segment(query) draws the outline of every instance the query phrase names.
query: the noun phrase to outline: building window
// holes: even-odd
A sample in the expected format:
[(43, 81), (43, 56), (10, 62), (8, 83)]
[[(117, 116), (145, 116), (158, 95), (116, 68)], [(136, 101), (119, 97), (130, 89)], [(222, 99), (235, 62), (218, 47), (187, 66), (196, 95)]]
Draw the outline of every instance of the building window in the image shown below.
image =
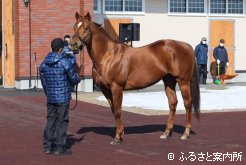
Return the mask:
[(123, 11), (123, 0), (105, 0), (105, 11)]
[(226, 12), (226, 0), (211, 0), (210, 3), (210, 13), (225, 14)]
[(204, 13), (205, 11), (205, 4), (204, 0), (169, 0), (169, 9), (170, 13)]
[(243, 0), (211, 0), (210, 3), (210, 13), (215, 14), (243, 14), (244, 12), (244, 7), (243, 7), (244, 5)]
[(169, 0), (168, 3), (168, 10), (170, 14), (198, 14), (202, 15), (209, 14), (231, 15), (243, 15), (245, 12), (245, 0), (197, 0)]
[(243, 14), (243, 0), (228, 0), (228, 13), (231, 14)]
[(188, 3), (188, 12), (191, 13), (204, 13), (204, 11), (205, 5), (204, 0), (189, 0)]
[(104, 10), (107, 12), (143, 12), (143, 10), (144, 0), (104, 0)]
[(170, 12), (177, 13), (186, 13), (186, 0), (170, 0)]
[(142, 5), (142, 0), (125, 0), (125, 11), (141, 12), (142, 12), (142, 8), (143, 4)]
[(94, 0), (94, 13), (100, 13), (100, 0)]
[(97, 3), (98, 0), (94, 0), (94, 11), (98, 11), (98, 7), (99, 7)]

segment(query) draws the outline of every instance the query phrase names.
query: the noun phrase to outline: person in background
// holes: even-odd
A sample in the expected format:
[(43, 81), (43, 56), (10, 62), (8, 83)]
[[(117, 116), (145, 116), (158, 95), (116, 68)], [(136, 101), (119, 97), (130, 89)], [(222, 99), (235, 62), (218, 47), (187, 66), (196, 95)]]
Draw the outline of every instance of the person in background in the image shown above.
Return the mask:
[(64, 48), (63, 49), (67, 54), (72, 55), (75, 57), (75, 61), (76, 59), (75, 55), (79, 53), (79, 49), (78, 51), (72, 51), (71, 49), (70, 42), (71, 44), (71, 39), (70, 35), (65, 35), (64, 38)]
[(51, 154), (55, 153), (57, 155), (70, 155), (72, 154), (71, 150), (67, 149), (66, 142), (67, 138), (67, 134), (66, 134), (69, 122), (69, 106), (71, 98), (71, 85), (75, 85), (79, 83), (81, 79), (78, 73), (79, 70), (76, 71), (71, 62), (67, 57), (63, 50), (64, 44), (63, 40), (60, 38), (55, 38), (51, 43), (52, 52), (48, 53), (44, 60), (41, 64), (39, 69), (40, 71), (40, 77), (44, 92), (47, 98), (47, 122), (44, 130), (43, 139), (43, 145), (45, 154)]
[(64, 41), (67, 41), (69, 45), (71, 41), (71, 39), (70, 34), (69, 36), (68, 34), (64, 36)]
[(207, 68), (208, 54), (208, 50), (207, 39), (206, 37), (202, 37), (201, 42), (196, 46), (195, 51), (196, 60), (198, 69), (199, 76), (199, 80), (200, 84), (206, 84), (207, 76)]
[[(75, 52), (71, 50), (70, 48), (70, 44), (71, 40), (70, 35), (65, 35), (64, 38), (64, 45), (63, 50), (68, 59), (70, 60), (74, 68), (75, 66), (76, 68), (76, 58), (75, 53), (77, 54), (79, 52)], [(72, 92), (76, 92), (75, 85), (71, 85), (71, 90)]]
[(71, 40), (70, 35), (65, 35), (64, 38), (64, 46), (63, 50), (66, 52), (72, 52), (73, 53), (70, 48), (70, 44)]
[(63, 50), (67, 56), (68, 56), (71, 61), (74, 66), (76, 62), (76, 60), (75, 54), (70, 48), (70, 40), (71, 40), (69, 35), (65, 35), (64, 38), (64, 45)]
[(226, 67), (230, 66), (229, 65), (229, 63), (227, 51), (225, 47), (224, 46), (225, 41), (224, 39), (220, 39), (219, 44), (214, 50), (213, 53), (213, 55), (217, 65), (216, 66), (216, 73), (217, 77), (216, 78), (221, 80), (221, 83), (224, 84), (224, 76), (226, 72)]

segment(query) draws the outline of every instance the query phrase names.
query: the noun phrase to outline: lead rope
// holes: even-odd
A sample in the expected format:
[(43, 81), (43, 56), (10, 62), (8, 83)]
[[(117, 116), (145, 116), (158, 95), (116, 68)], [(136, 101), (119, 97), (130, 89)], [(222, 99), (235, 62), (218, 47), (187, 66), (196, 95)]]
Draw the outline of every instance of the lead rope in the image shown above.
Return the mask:
[[(75, 110), (76, 106), (77, 108), (78, 98), (78, 85), (79, 84), (75, 85), (75, 104), (73, 108), (69, 109), (70, 110)], [(82, 57), (80, 52), (80, 69), (81, 71), (82, 63)], [(84, 57), (84, 48), (83, 50), (84, 45), (82, 45), (82, 53)]]

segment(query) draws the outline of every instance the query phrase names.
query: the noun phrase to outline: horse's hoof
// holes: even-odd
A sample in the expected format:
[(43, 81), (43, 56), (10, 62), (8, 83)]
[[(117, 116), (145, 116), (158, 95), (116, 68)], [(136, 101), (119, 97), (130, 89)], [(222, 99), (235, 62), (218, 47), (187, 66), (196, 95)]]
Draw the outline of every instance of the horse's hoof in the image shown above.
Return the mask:
[(181, 139), (182, 140), (188, 140), (189, 139), (189, 135), (186, 135), (186, 134), (182, 136)]
[(113, 141), (109, 143), (112, 145), (118, 145), (122, 143), (124, 141), (121, 140), (113, 139)]
[(169, 139), (171, 137), (167, 134), (163, 133), (160, 137), (160, 139)]

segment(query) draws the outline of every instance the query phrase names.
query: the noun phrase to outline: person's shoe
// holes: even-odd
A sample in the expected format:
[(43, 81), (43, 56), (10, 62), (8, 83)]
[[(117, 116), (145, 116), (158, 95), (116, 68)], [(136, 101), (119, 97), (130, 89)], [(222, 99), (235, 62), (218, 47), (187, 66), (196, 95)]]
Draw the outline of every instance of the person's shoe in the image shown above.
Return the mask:
[(45, 150), (44, 153), (47, 154), (53, 154), (55, 152), (51, 150)]
[(65, 149), (67, 150), (60, 152), (62, 151), (57, 151), (56, 150), (55, 155), (72, 155), (72, 151), (68, 149)]

